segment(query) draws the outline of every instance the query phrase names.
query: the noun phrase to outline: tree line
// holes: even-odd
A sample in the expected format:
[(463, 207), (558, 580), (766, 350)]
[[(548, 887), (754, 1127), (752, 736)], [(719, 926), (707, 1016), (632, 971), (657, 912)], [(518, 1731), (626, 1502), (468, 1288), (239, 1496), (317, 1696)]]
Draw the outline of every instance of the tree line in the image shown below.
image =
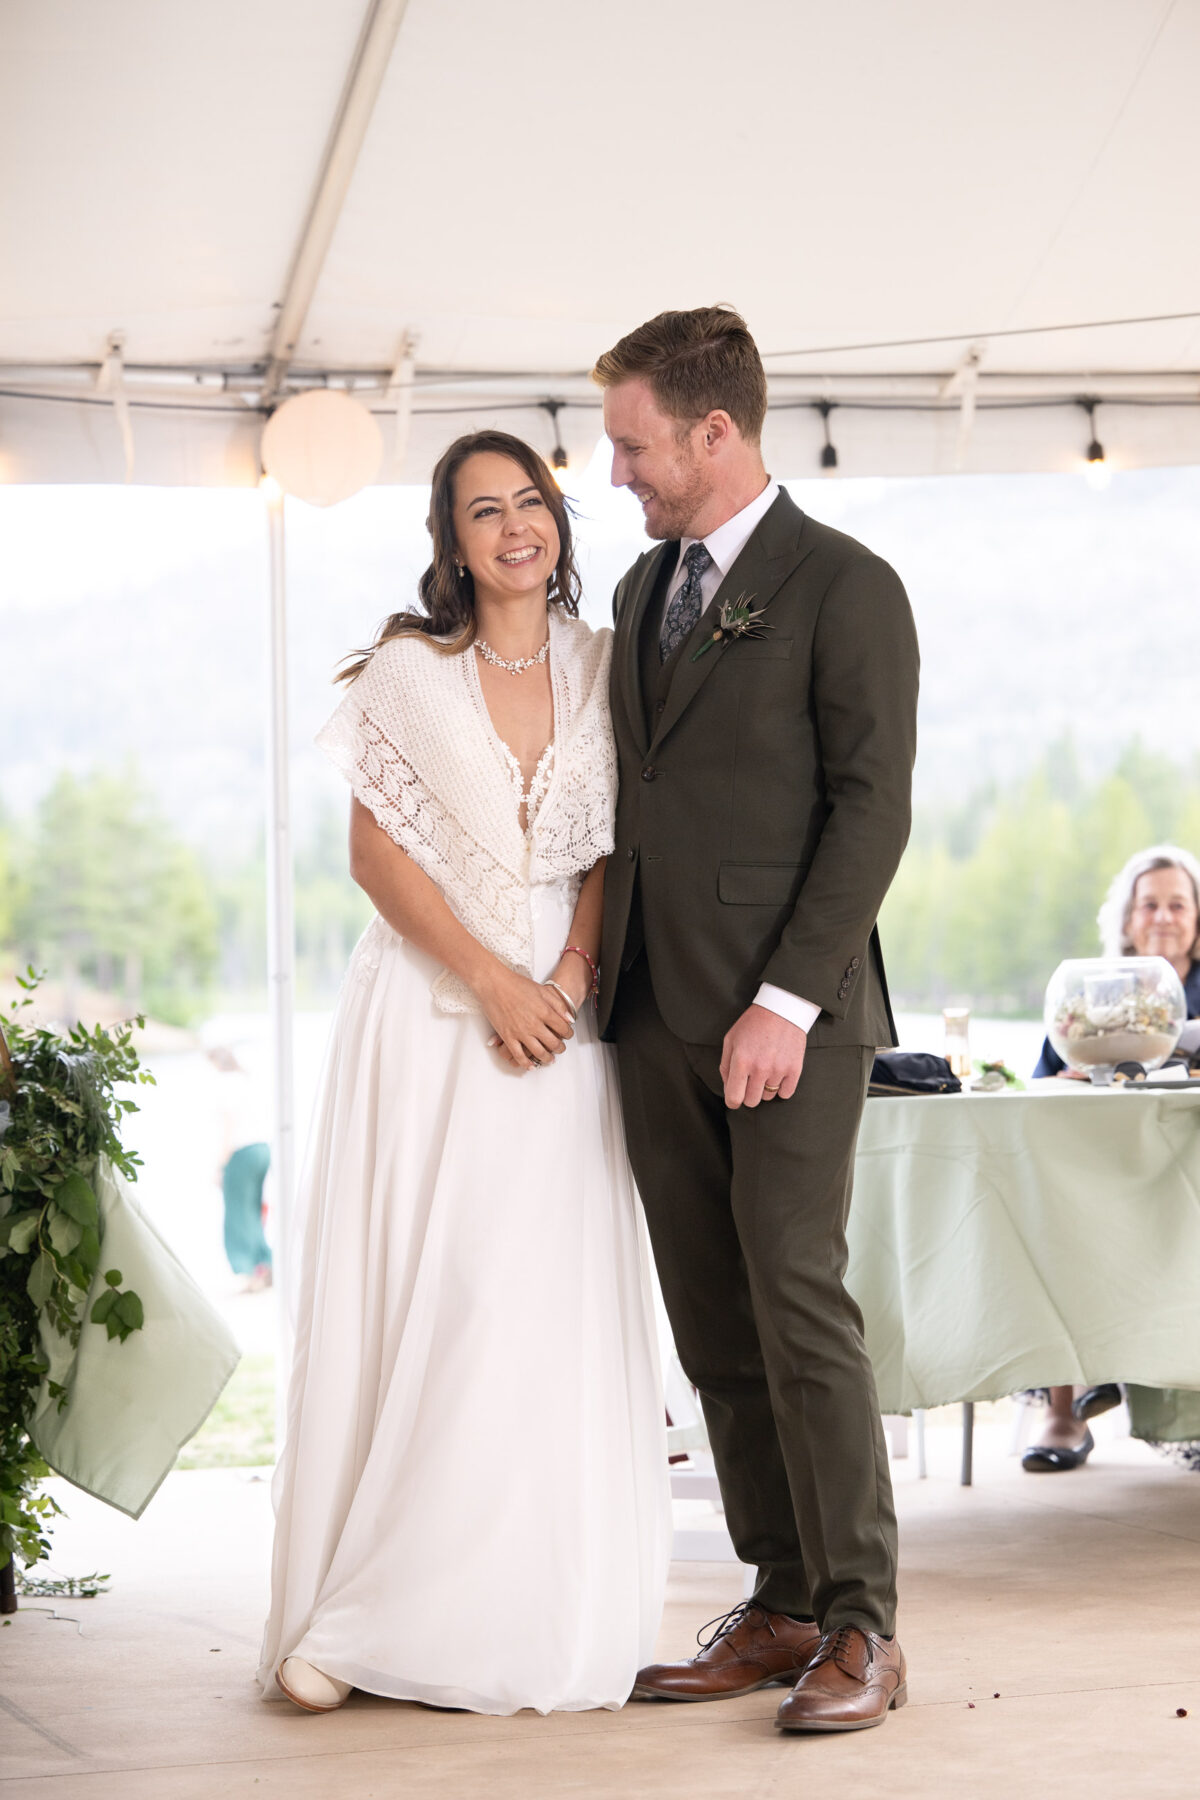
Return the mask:
[[(265, 852), (261, 838), (251, 857), (226, 864), (190, 845), (164, 816), (147, 781), (132, 762), (116, 770), (58, 774), (27, 821), (0, 814), (0, 971), (32, 963), (71, 989), (85, 983), (168, 1022), (188, 1024), (216, 1006), (260, 1003), (265, 995)], [(301, 1003), (324, 1004), (335, 991), (351, 948), (371, 910), (346, 873), (345, 818), (332, 807), (318, 816), (296, 857), (297, 990)]]
[[(1097, 954), (1096, 911), (1112, 877), (1131, 853), (1155, 841), (1174, 840), (1200, 854), (1200, 761), (1185, 766), (1132, 744), (1106, 775), (1085, 775), (1067, 740), (1010, 784), (989, 784), (958, 804), (922, 810), (880, 922), (893, 997), (905, 1010), (929, 1010), (962, 1000), (981, 1012), (1037, 1015), (1049, 975), (1064, 956)], [(265, 862), (262, 841), (248, 859), (225, 864), (191, 846), (165, 818), (135, 764), (115, 770), (58, 774), (27, 821), (0, 815), (0, 967), (33, 963), (58, 980), (89, 983), (165, 1020), (186, 1024), (215, 1006), (260, 1005), (265, 995)], [(332, 805), (316, 816), (296, 855), (297, 990), (302, 1005), (328, 1004), (371, 908), (347, 875), (345, 812)]]
[(1008, 786), (990, 785), (956, 805), (916, 816), (912, 838), (883, 910), (880, 927), (893, 999), (904, 1010), (930, 1010), (961, 1001), (986, 1014), (1038, 1015), (1050, 975), (1062, 958), (1100, 954), (1096, 915), (1110, 882), (1131, 854), (1156, 842), (1173, 841), (1200, 855), (1200, 761), (1183, 766), (1133, 742), (1106, 775), (1085, 777), (1068, 739), (1052, 747), (1032, 770)]

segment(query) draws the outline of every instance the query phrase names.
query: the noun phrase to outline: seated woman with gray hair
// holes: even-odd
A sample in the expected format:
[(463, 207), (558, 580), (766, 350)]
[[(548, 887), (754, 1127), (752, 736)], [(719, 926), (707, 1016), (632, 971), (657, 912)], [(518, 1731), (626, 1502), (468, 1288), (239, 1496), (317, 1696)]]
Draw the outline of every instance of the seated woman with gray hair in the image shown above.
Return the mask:
[[(1200, 862), (1187, 851), (1170, 844), (1151, 847), (1132, 856), (1113, 881), (1097, 917), (1104, 956), (1161, 956), (1173, 966), (1183, 986), (1189, 1021), (1200, 1019)], [(1088, 1388), (1057, 1386), (1041, 1391), (1048, 1396), (1047, 1415), (1039, 1443), (1027, 1449), (1021, 1462), (1028, 1472), (1062, 1472), (1082, 1466), (1095, 1445), (1087, 1421), (1121, 1403), (1121, 1389), (1115, 1382)], [(1200, 1396), (1180, 1391), (1137, 1388), (1130, 1395), (1135, 1435), (1157, 1442), (1169, 1434), (1169, 1446), (1189, 1467), (1200, 1468), (1200, 1445), (1180, 1440), (1200, 1430)], [(1046, 1039), (1033, 1077), (1076, 1078)], [(1189, 1050), (1200, 1046), (1200, 1031), (1185, 1032), (1184, 1044)]]

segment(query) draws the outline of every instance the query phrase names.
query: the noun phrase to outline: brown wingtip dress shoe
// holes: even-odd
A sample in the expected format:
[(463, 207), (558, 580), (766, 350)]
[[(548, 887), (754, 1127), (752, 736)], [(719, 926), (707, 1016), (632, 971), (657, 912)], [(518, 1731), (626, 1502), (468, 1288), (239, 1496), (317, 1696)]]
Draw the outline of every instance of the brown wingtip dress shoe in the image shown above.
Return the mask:
[(888, 1639), (852, 1626), (844, 1626), (824, 1635), (804, 1674), (780, 1707), (775, 1722), (780, 1729), (795, 1731), (843, 1731), (867, 1728), (882, 1723), (889, 1710), (904, 1705), (907, 1699), (905, 1659), (895, 1638)]
[(801, 1622), (747, 1600), (719, 1619), (696, 1635), (701, 1647), (698, 1656), (675, 1663), (649, 1666), (639, 1671), (632, 1693), (634, 1699), (664, 1699), (697, 1702), (744, 1695), (776, 1683), (793, 1684), (805, 1668), (821, 1639), (816, 1622)]

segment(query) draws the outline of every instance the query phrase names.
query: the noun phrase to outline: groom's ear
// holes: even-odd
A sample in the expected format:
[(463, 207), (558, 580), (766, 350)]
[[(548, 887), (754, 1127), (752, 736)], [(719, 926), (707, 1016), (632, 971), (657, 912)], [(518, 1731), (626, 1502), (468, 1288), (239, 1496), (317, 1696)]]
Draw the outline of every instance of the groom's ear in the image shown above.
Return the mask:
[(723, 409), (714, 409), (703, 420), (703, 446), (711, 454), (718, 454), (740, 436), (731, 416)]

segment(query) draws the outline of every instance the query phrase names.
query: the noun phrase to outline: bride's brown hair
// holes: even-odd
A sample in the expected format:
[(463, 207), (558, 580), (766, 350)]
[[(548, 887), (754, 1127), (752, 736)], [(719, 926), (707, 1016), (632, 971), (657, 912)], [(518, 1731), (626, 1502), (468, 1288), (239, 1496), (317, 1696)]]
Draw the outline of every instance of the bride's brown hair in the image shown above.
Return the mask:
[(432, 540), (433, 560), (418, 582), (418, 595), (426, 611), (406, 610), (385, 618), (370, 648), (349, 653), (335, 679), (349, 682), (359, 677), (380, 645), (401, 636), (424, 636), (434, 649), (451, 656), (471, 647), (477, 635), (473, 578), (465, 565), (460, 572), (456, 559), (454, 513), (454, 485), (461, 466), (474, 454), (491, 453), (508, 457), (522, 468), (552, 514), (560, 540), (560, 554), (548, 584), (547, 599), (569, 616), (578, 617), (581, 583), (575, 560), (570, 517), (564, 498), (543, 459), (530, 445), (506, 432), (487, 429), (460, 437), (444, 452), (433, 471), (428, 527)]

